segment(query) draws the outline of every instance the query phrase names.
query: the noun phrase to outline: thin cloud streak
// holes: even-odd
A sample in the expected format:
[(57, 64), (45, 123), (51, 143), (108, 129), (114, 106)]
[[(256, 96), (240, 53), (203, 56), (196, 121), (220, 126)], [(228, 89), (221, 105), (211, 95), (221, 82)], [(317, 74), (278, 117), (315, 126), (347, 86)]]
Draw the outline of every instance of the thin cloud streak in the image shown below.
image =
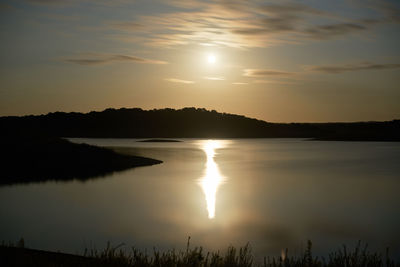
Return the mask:
[(111, 28), (123, 31), (136, 31), (140, 30), (144, 28), (144, 25), (141, 24), (133, 21), (130, 21), (126, 22), (116, 22), (110, 23), (110, 26)]
[[(380, 13), (383, 15), (378, 21), (378, 22), (385, 23), (400, 23), (400, 8), (393, 3), (392, 3), (388, 1), (377, 0), (373, 0), (375, 1), (370, 1), (367, 5), (368, 8), (375, 11), (375, 12)], [(365, 7), (365, 1), (359, 1), (354, 3), (358, 3), (359, 7)]]
[(309, 37), (315, 39), (328, 39), (337, 36), (363, 31), (368, 29), (369, 28), (365, 25), (356, 24), (352, 23), (339, 23), (337, 24), (319, 25), (307, 29), (303, 32)]
[(212, 80), (219, 81), (225, 80), (225, 78), (223, 77), (204, 77), (204, 79), (208, 80)]
[(336, 65), (314, 66), (306, 66), (303, 68), (307, 71), (314, 72), (328, 73), (331, 74), (335, 74), (354, 71), (369, 70), (379, 70), (396, 69), (400, 68), (400, 64), (392, 64), (394, 63), (384, 64), (372, 63), (367, 62), (367, 63), (350, 64), (340, 65)]
[(72, 63), (80, 65), (98, 65), (107, 64), (115, 62), (130, 62), (146, 64), (167, 64), (169, 63), (165, 61), (155, 60), (143, 58), (127, 55), (115, 54), (117, 55), (99, 55), (91, 57), (85, 57), (66, 59), (62, 60), (65, 62)]
[(61, 0), (24, 0), (27, 2), (32, 4), (45, 5), (67, 5), (71, 4), (71, 1)]
[(89, 3), (106, 7), (123, 6), (130, 3), (128, 2), (131, 0), (115, 0), (111, 1), (107, 0), (23, 0), (26, 2), (30, 4), (40, 5), (47, 6), (59, 6), (63, 7), (70, 6), (74, 6), (82, 4)]
[(241, 82), (234, 82), (231, 84), (236, 85), (245, 85), (249, 83)]
[(276, 84), (291, 85), (296, 84), (296, 82), (286, 81), (269, 80), (256, 80), (252, 82), (255, 84)]
[(248, 77), (258, 77), (275, 76), (284, 77), (291, 76), (292, 76), (296, 73), (270, 69), (245, 69), (243, 75), (243, 76)]
[(170, 82), (177, 83), (189, 84), (193, 84), (196, 82), (192, 81), (179, 79), (173, 78), (166, 78), (165, 80)]

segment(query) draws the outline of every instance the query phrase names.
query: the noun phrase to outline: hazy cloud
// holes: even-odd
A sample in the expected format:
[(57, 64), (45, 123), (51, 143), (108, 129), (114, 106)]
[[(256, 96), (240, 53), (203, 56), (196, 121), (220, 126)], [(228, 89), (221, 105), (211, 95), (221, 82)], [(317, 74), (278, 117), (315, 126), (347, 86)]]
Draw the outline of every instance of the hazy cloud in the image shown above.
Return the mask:
[(173, 78), (166, 78), (165, 80), (170, 82), (179, 83), (188, 84), (192, 84), (196, 82), (193, 81), (185, 80)]
[(281, 84), (288, 85), (295, 84), (297, 83), (292, 81), (270, 80), (254, 80), (253, 83), (258, 84)]
[(286, 76), (291, 76), (295, 74), (291, 72), (269, 69), (245, 69), (243, 75), (243, 76), (250, 77), (255, 77), (274, 76), (281, 76), (285, 77)]
[[(378, 20), (379, 22), (388, 23), (400, 23), (400, 9), (399, 5), (395, 5), (394, 2), (385, 1), (379, 0), (372, 0), (374, 1), (369, 1), (367, 7), (381, 14), (381, 16)], [(364, 7), (366, 2), (362, 1), (360, 3), (359, 1), (359, 6)]]
[(225, 78), (223, 77), (204, 77), (204, 79), (209, 80), (219, 80), (217, 81), (225, 80)]
[(290, 3), (286, 2), (286, 3), (282, 1), (282, 3), (278, 4), (265, 4), (261, 6), (260, 7), (261, 10), (269, 14), (274, 14), (278, 13), (282, 14), (299, 13), (312, 13), (317, 14), (322, 13), (321, 11), (299, 3)]
[(27, 2), (32, 4), (47, 5), (51, 5), (55, 6), (60, 5), (70, 5), (77, 1), (71, 0), (73, 1), (69, 0), (24, 0)]
[(226, 46), (239, 48), (254, 47), (264, 47), (281, 43), (296, 43), (314, 40), (324, 40), (369, 30), (378, 23), (382, 23), (387, 17), (398, 18), (397, 13), (382, 7), (377, 11), (382, 16), (377, 18), (350, 16), (346, 17), (341, 14), (337, 14), (307, 5), (294, 2), (269, 3), (265, 1), (201, 1), (191, 0), (180, 6), (181, 1), (173, 1), (167, 3), (180, 9), (177, 11), (160, 14), (156, 16), (141, 16), (134, 21), (115, 23), (114, 29), (135, 31), (139, 28), (147, 34), (143, 38), (145, 43), (155, 46), (172, 46), (189, 44), (193, 43), (212, 46)]
[(143, 58), (127, 55), (121, 55), (117, 54), (115, 55), (96, 55), (89, 57), (81, 57), (68, 59), (64, 59), (63, 61), (76, 64), (83, 65), (98, 65), (110, 63), (115, 62), (133, 62), (147, 64), (168, 64), (167, 62), (158, 60), (155, 60)]
[(143, 28), (143, 25), (139, 23), (131, 21), (132, 22), (120, 22), (110, 23), (110, 26), (115, 29), (119, 30), (128, 31), (134, 31), (139, 30)]
[(40, 5), (55, 6), (63, 6), (78, 5), (84, 3), (89, 3), (108, 7), (109, 6), (122, 6), (128, 4), (129, 4), (130, 0), (112, 0), (114, 1), (106, 0), (23, 0), (26, 2), (32, 4)]
[(310, 71), (316, 72), (329, 73), (333, 74), (353, 71), (368, 70), (378, 70), (395, 69), (400, 68), (400, 64), (392, 64), (394, 63), (384, 64), (373, 63), (365, 62), (367, 63), (350, 64), (338, 65), (308, 66), (304, 66), (305, 70)]
[(231, 84), (236, 85), (245, 85), (249, 83), (241, 82), (234, 82)]
[[(303, 32), (307, 35), (312, 38), (319, 39), (327, 39), (336, 36), (348, 34), (350, 33), (362, 31), (367, 29), (367, 27), (363, 25), (351, 23), (337, 23), (339, 24), (321, 25), (315, 26), (307, 29)], [(365, 21), (367, 25), (368, 24), (372, 24), (367, 21)]]
[(207, 3), (206, 1), (192, 0), (184, 0), (186, 1), (178, 0), (169, 0), (168, 3), (169, 5), (177, 7), (183, 9), (193, 9), (203, 7), (207, 5)]
[(268, 4), (260, 6), (258, 9), (253, 11), (255, 13), (259, 13), (259, 18), (253, 22), (252, 27), (248, 28), (244, 27), (240, 29), (235, 29), (234, 32), (239, 34), (250, 35), (254, 35), (270, 33), (285, 33), (289, 32), (294, 33), (303, 31), (297, 27), (299, 23), (305, 20), (304, 15), (330, 16), (330, 14), (326, 12), (319, 10), (313, 8), (302, 4), (296, 3), (285, 3), (283, 4)]
[[(342, 12), (336, 15), (332, 10), (324, 10), (324, 4), (317, 8), (309, 4), (302, 4), (295, 1), (240, 1), (212, 0), (208, 1), (194, 0), (181, 1), (175, 0), (155, 2), (173, 6), (168, 11), (154, 15), (138, 15), (133, 21), (123, 21), (105, 22), (108, 28), (118, 31), (119, 36), (111, 35), (120, 41), (129, 42), (139, 42), (148, 45), (165, 47), (192, 44), (192, 43), (211, 46), (225, 46), (238, 48), (259, 47), (265, 47), (282, 43), (300, 43), (312, 40), (326, 40), (351, 34), (365, 32), (382, 23), (400, 23), (400, 12), (399, 7), (387, 1), (377, 0), (371, 0), (359, 6), (360, 14), (352, 12)], [(111, 7), (130, 7), (134, 1), (126, 0), (23, 0), (29, 3), (43, 5), (70, 5), (87, 4)], [(343, 11), (353, 11), (351, 2), (343, 6)], [(373, 9), (374, 14), (363, 18), (361, 14), (371, 14)], [(135, 35), (131, 34), (140, 30), (140, 34)]]

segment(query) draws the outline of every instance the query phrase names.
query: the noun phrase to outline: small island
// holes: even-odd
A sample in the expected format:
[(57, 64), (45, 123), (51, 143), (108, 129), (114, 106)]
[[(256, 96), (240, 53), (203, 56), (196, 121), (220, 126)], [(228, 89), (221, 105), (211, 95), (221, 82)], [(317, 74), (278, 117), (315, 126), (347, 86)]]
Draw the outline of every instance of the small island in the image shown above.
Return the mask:
[(140, 140), (137, 142), (181, 142), (183, 141), (171, 139), (147, 139), (145, 140)]
[(108, 174), (116, 171), (120, 171), (135, 167), (152, 165), (162, 163), (162, 161), (143, 157), (119, 154), (110, 149), (84, 144), (77, 144), (61, 138), (38, 135), (28, 136), (15, 135), (1, 138), (0, 144), (2, 148), (1, 152), (3, 160), (2, 174), (0, 180), (0, 186), (14, 184), (36, 182), (42, 182), (51, 180), (58, 181), (64, 181), (77, 179), (83, 181)]

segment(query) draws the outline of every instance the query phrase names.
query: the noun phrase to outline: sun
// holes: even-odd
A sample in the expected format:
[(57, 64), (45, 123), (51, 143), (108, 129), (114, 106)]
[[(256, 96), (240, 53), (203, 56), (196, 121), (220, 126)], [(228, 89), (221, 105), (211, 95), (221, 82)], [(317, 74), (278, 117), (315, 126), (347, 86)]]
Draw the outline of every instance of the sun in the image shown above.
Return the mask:
[(207, 57), (207, 59), (208, 63), (213, 64), (216, 62), (216, 58), (215, 55), (211, 54), (210, 53)]

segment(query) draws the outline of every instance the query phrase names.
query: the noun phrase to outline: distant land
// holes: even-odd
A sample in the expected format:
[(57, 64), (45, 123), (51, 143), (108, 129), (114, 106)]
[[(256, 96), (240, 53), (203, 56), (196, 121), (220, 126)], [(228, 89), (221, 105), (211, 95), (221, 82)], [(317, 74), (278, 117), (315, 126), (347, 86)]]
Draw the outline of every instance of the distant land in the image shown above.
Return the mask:
[(165, 142), (169, 143), (167, 142), (183, 142), (179, 140), (169, 139), (147, 139), (145, 140), (140, 140), (136, 142), (150, 142), (150, 143), (154, 142), (158, 143), (156, 142), (160, 143), (161, 141), (161, 143)]
[(115, 171), (119, 171), (135, 167), (152, 165), (160, 163), (162, 161), (142, 157), (119, 154), (110, 149), (83, 144), (72, 143), (67, 140), (55, 137), (29, 135), (28, 131), (24, 136), (15, 135), (0, 139), (2, 166), (0, 180), (0, 185), (6, 185), (35, 182), (40, 182), (52, 180), (59, 181), (64, 181), (76, 179), (82, 181), (101, 176), (111, 173)]
[(308, 138), (316, 140), (363, 141), (400, 141), (400, 120), (396, 120), (380, 122), (359, 122), (343, 123), (339, 122), (323, 123), (271, 123), (239, 115), (218, 112), (214, 110), (209, 110), (194, 107), (175, 110), (169, 108), (161, 109), (145, 110), (138, 108), (107, 109), (99, 112), (95, 111), (87, 113), (75, 113), (56, 112), (45, 115), (32, 115), (19, 117), (15, 116), (0, 117), (0, 126), (3, 135), (13, 135), (17, 133), (29, 133), (42, 134), (59, 137), (115, 138)]

